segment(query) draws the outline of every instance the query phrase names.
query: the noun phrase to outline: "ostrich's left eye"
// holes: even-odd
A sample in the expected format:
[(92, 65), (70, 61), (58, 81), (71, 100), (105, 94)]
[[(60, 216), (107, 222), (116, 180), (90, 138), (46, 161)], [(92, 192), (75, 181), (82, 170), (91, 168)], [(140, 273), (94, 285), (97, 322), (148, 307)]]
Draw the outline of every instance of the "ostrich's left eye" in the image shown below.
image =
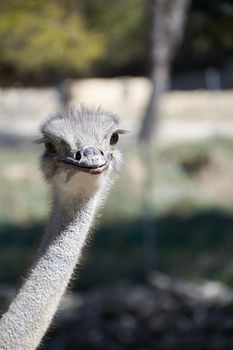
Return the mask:
[(48, 141), (50, 142), (46, 142), (45, 145), (45, 146), (47, 150), (48, 151), (53, 154), (55, 154), (57, 151), (55, 146), (52, 142)]
[(110, 139), (110, 145), (112, 145), (112, 146), (116, 144), (118, 142), (119, 138), (119, 137), (118, 133), (113, 133)]

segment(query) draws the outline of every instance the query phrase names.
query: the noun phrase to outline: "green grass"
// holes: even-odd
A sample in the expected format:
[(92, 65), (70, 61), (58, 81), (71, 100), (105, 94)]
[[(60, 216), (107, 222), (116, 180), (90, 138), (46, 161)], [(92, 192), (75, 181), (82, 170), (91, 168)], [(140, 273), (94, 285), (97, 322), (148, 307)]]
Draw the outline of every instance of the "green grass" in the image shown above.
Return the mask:
[[(134, 150), (126, 150), (126, 159), (121, 172), (121, 176), (112, 190), (104, 210), (104, 220), (110, 221), (117, 217), (121, 219), (140, 217), (145, 203), (152, 215), (160, 215), (170, 211), (187, 212), (215, 208), (221, 208), (225, 210), (232, 210), (233, 196), (230, 175), (233, 170), (232, 160), (233, 154), (233, 140), (217, 139), (204, 142), (184, 145), (177, 145), (154, 152), (149, 178), (150, 184), (149, 192), (145, 184), (148, 176), (145, 170), (140, 154)], [(48, 189), (40, 173), (38, 158), (39, 154), (34, 150), (12, 150), (0, 150), (0, 225), (5, 222), (18, 224), (22, 224), (45, 220), (48, 214), (49, 200)], [(221, 191), (222, 182), (227, 195), (220, 199), (217, 193)], [(214, 185), (215, 192), (211, 193)], [(145, 195), (146, 190), (149, 194)], [(217, 174), (213, 173), (217, 170)]]

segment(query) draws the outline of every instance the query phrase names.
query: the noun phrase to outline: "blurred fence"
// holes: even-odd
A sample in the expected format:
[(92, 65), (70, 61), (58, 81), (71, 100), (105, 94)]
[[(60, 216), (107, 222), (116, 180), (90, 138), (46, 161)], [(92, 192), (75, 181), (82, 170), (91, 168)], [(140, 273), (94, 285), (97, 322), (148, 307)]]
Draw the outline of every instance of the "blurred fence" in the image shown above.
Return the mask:
[[(65, 90), (62, 85), (49, 88), (18, 88), (0, 89), (0, 144), (10, 142), (12, 135), (24, 138), (35, 138), (39, 125), (44, 118), (58, 109), (63, 102), (64, 92), (68, 101), (74, 105), (81, 103), (101, 106), (118, 114), (122, 120), (125, 127), (136, 133), (139, 129), (144, 112), (148, 102), (151, 90), (151, 84), (148, 78), (115, 78), (111, 79), (88, 79), (76, 81), (65, 82)], [(233, 136), (233, 91), (216, 91), (196, 90), (194, 91), (173, 91), (166, 93), (162, 99), (161, 117), (158, 138), (165, 143), (176, 140), (186, 140), (218, 135), (223, 136)], [(67, 94), (67, 85), (69, 90)]]

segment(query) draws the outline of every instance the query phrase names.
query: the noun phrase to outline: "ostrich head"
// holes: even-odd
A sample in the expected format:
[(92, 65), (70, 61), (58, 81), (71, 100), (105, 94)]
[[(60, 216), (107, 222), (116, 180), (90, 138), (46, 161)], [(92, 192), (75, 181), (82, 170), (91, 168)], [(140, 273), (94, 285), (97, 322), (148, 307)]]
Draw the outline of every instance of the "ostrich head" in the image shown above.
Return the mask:
[(69, 108), (48, 119), (42, 126), (41, 130), (43, 137), (38, 141), (44, 143), (45, 147), (45, 151), (41, 160), (41, 168), (46, 178), (52, 185), (55, 190), (71, 195), (81, 195), (86, 196), (99, 189), (104, 179), (109, 178), (111, 174), (118, 171), (121, 158), (121, 154), (115, 147), (118, 141), (119, 135), (126, 131), (119, 129), (119, 124), (116, 117), (100, 109), (96, 109), (81, 107), (76, 110)]

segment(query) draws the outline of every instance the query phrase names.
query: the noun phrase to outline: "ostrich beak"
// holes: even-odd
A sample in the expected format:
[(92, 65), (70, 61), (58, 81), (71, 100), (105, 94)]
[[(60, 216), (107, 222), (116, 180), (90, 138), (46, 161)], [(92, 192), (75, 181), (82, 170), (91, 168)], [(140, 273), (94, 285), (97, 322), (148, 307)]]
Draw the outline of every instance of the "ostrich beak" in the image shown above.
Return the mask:
[(99, 174), (109, 166), (110, 159), (106, 157), (102, 151), (94, 147), (86, 147), (77, 151), (73, 156), (73, 157), (68, 156), (64, 158), (61, 159), (61, 161), (64, 165), (64, 163), (69, 166), (75, 167), (77, 170), (90, 173), (91, 174)]

